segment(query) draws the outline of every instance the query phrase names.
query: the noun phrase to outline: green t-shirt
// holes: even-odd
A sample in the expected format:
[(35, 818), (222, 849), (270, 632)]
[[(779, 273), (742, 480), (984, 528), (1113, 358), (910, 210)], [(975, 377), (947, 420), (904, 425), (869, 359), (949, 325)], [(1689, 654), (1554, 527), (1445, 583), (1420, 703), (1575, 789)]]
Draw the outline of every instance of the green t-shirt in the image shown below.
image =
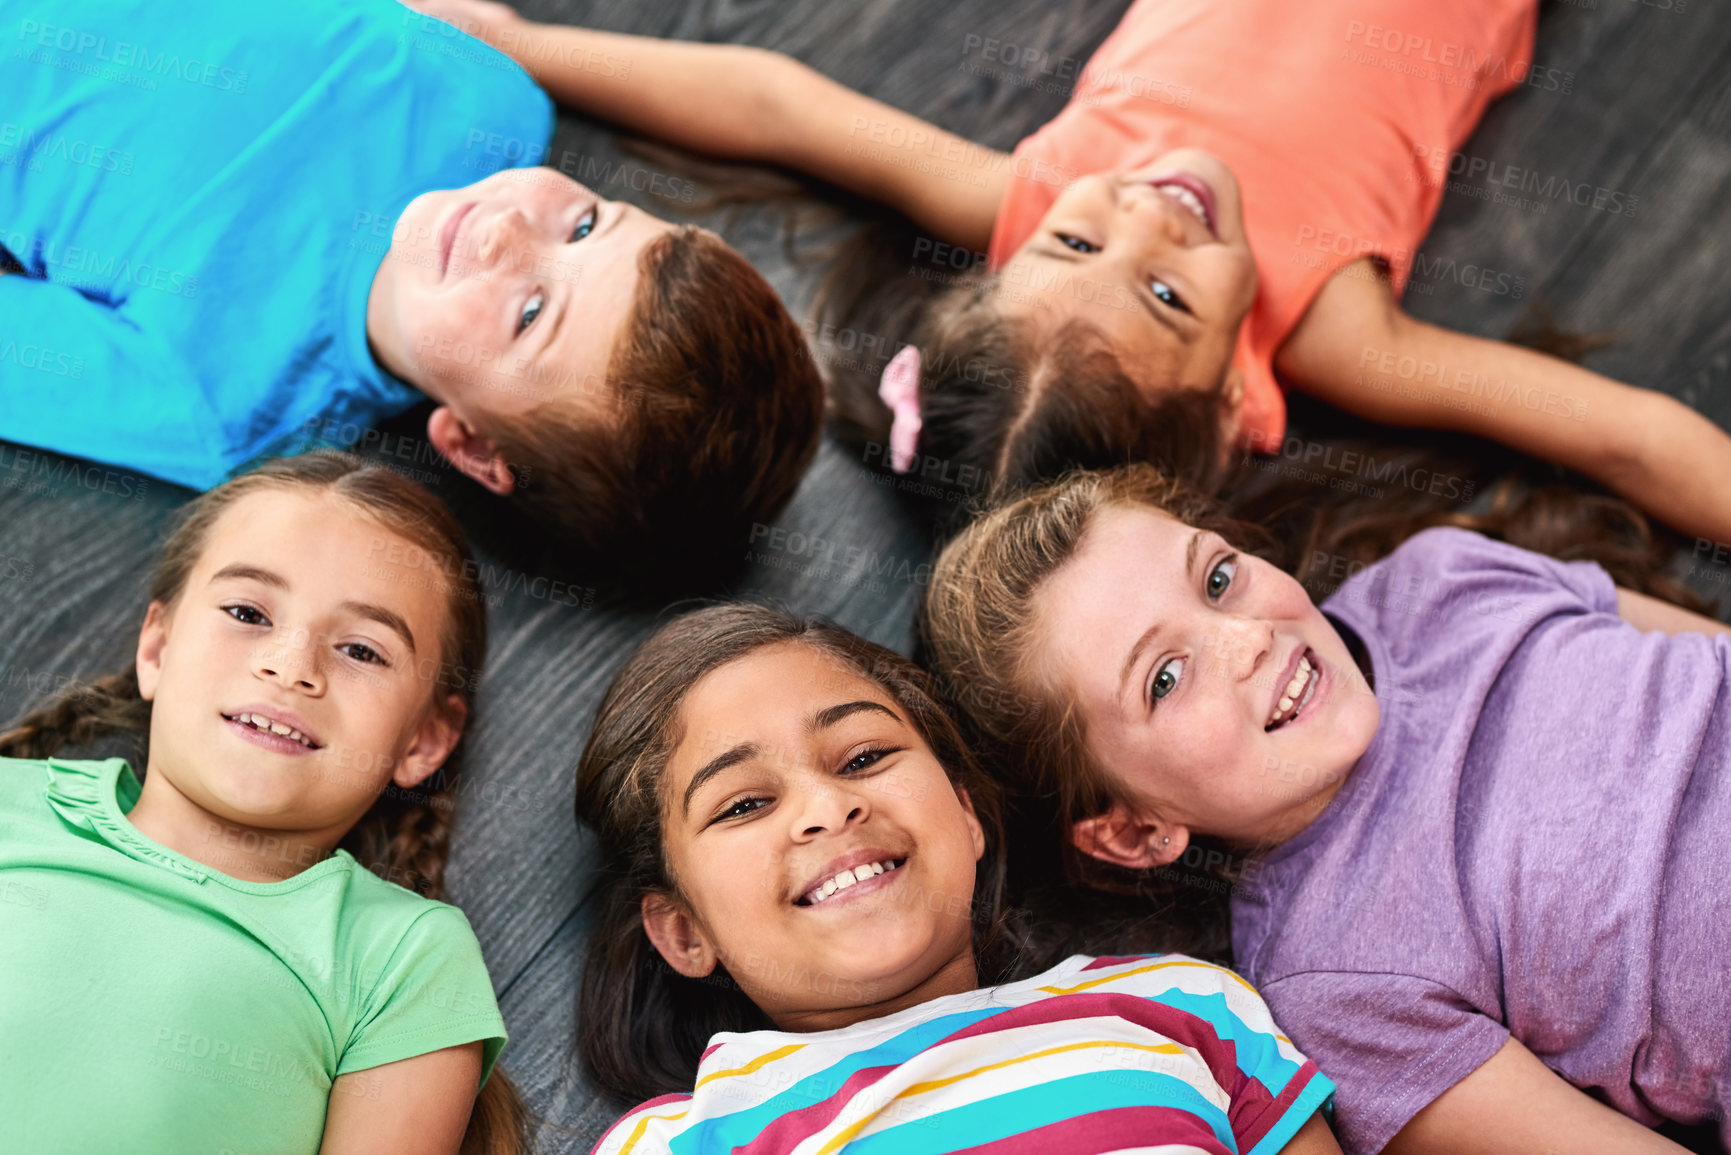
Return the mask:
[(483, 1080), (504, 1044), (505, 1031), (476, 939), (461, 912), (378, 878), (342, 851), (281, 883), (241, 882), (144, 838), (124, 816), (138, 799), (140, 784), (125, 762), (0, 761), (0, 1130), (9, 1151), (143, 1155), (312, 1155), (319, 1147), (333, 1081), (338, 1075), (484, 1039)]

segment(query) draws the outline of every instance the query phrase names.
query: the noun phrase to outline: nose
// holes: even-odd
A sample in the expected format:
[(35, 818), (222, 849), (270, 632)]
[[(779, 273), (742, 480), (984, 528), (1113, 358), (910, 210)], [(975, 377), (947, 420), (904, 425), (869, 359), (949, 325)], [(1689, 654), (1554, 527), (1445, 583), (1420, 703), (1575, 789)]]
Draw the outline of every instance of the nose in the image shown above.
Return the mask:
[(1188, 242), (1188, 234), (1185, 219), (1181, 214), (1187, 211), (1151, 185), (1144, 182), (1127, 182), (1120, 180), (1114, 184), (1118, 212), (1128, 219), (1142, 236), (1154, 235), (1174, 245), (1181, 246)]
[(1230, 615), (1221, 620), (1216, 641), (1215, 665), (1237, 681), (1252, 680), (1273, 654), (1274, 631), (1272, 624), (1265, 620), (1237, 615)]
[(270, 643), (256, 651), (254, 661), (255, 676), (268, 681), (273, 681), (285, 688), (316, 696), (324, 692), (326, 681), (317, 656), (317, 648), (312, 645), (307, 631), (303, 630), (280, 630), (272, 636)]
[(516, 250), (526, 244), (530, 231), (530, 221), (519, 207), (512, 205), (499, 212), (487, 223), (479, 242), (477, 256), (483, 265), (493, 265), (501, 254)]
[(806, 840), (825, 833), (836, 833), (865, 821), (870, 816), (870, 806), (866, 797), (847, 783), (825, 777), (803, 783), (799, 786), (801, 802), (795, 810), (795, 836), (797, 840)]

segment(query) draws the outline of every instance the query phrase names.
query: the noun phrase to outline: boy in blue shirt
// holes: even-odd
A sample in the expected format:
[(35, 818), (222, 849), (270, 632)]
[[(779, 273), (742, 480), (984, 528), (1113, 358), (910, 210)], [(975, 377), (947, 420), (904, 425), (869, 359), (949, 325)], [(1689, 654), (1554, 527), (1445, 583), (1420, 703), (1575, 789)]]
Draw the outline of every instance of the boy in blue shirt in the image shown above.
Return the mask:
[(493, 493), (518, 495), (538, 517), (605, 557), (665, 568), (725, 545), (789, 497), (816, 444), (822, 388), (797, 325), (751, 266), (709, 232), (673, 226), (542, 167), (553, 106), (523, 70), (489, 47), (391, 0), (310, 0), (286, 6), (131, 0), (37, 0), (0, 18), (0, 252), (0, 436), (207, 489), (256, 457), (347, 439), (426, 396), (437, 402), (427, 426), (429, 445)]

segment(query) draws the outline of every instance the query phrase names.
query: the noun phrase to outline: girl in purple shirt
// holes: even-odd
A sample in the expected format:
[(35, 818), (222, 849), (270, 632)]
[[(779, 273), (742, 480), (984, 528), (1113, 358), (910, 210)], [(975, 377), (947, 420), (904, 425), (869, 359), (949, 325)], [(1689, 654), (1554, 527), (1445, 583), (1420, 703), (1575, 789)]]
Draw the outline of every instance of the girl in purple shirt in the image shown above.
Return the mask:
[(1072, 477), (1002, 507), (970, 527), (939, 559), (927, 607), (927, 630), (939, 667), (991, 744), (1020, 755), (1003, 764), (1052, 805), (1075, 848), (1130, 870), (1171, 867), (1202, 837), (1253, 855), (1231, 901), (1233, 952), (1293, 1038), (1338, 1085), (1336, 1125), (1346, 1152), (1679, 1152), (1648, 1126), (1715, 1123), (1731, 1142), (1731, 1004), (1722, 979), (1731, 951), (1731, 859), (1715, 835), (1731, 827), (1730, 639), (1720, 624), (1617, 586), (1597, 564), (1554, 560), (1456, 528), (1429, 529), (1355, 575), (1319, 608), (1286, 572), (1234, 549), (1205, 509), (1148, 468)]

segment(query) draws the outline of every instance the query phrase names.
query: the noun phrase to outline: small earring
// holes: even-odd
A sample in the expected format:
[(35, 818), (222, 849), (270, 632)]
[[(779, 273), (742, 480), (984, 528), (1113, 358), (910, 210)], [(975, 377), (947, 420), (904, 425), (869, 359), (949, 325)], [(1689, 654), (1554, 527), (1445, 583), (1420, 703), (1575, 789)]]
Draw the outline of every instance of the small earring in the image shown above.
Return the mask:
[(1169, 844), (1171, 838), (1167, 837), (1162, 837), (1161, 841), (1162, 845)]

